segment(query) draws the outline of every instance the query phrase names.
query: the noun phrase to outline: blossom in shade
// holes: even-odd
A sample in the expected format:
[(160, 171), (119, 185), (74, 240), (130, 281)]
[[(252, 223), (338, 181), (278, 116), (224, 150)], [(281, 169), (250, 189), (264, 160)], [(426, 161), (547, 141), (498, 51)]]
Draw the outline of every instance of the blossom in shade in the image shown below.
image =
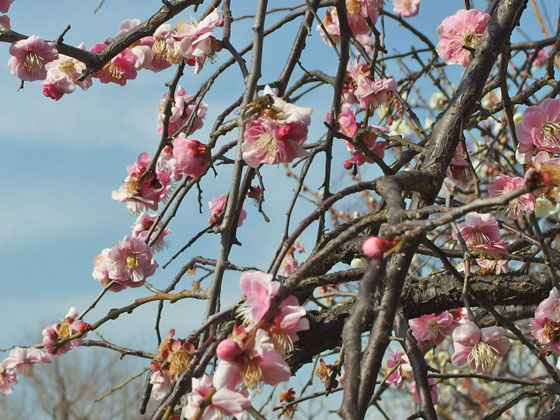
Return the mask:
[(158, 352), (150, 365), (151, 371), (159, 372), (164, 378), (157, 375), (152, 378), (162, 387), (161, 394), (167, 389), (167, 383), (175, 383), (183, 373), (187, 370), (192, 357), (195, 351), (194, 345), (191, 343), (182, 339), (174, 339), (175, 330), (171, 329), (166, 338), (162, 341), (158, 347)]
[(210, 163), (211, 155), (208, 146), (196, 140), (186, 138), (184, 134), (182, 134), (173, 139), (173, 156), (177, 162), (174, 171), (175, 175), (180, 175), (184, 174), (191, 177), (196, 178), (200, 177), (206, 170)]
[(36, 364), (46, 364), (51, 363), (50, 358), (44, 351), (34, 348), (24, 348), (16, 347), (11, 350), (9, 356), (2, 362), (6, 369), (20, 373), (27, 377), (31, 376), (33, 372), (33, 366)]
[(138, 238), (130, 236), (125, 236), (123, 240), (113, 245), (112, 249), (108, 254), (107, 270), (108, 278), (122, 285), (129, 287), (141, 287), (145, 282), (146, 278), (154, 274), (158, 266), (157, 262), (153, 259), (153, 251), (144, 241)]
[(187, 397), (187, 404), (183, 407), (181, 415), (185, 419), (192, 419), (200, 408), (204, 410), (202, 415), (196, 418), (202, 420), (219, 420), (225, 417), (231, 417), (240, 418), (244, 410), (252, 404), (247, 392), (238, 392), (225, 386), (220, 386), (213, 382), (213, 379), (204, 374), (200, 379), (192, 378), (192, 390)]
[[(271, 306), (272, 300), (276, 295), (280, 286), (279, 283), (272, 283), (272, 275), (258, 271), (251, 273), (243, 273), (241, 276), (240, 285), (246, 297), (246, 306), (242, 308), (241, 313), (249, 330), (260, 324), (263, 319), (268, 313)], [(297, 332), (309, 329), (309, 320), (305, 317), (306, 311), (299, 303), (296, 297), (289, 296), (281, 302), (273, 318), (261, 326), (269, 332), (269, 335), (277, 350), (282, 353), (286, 350), (291, 350), (293, 343), (298, 340)]]
[(511, 345), (510, 341), (505, 336), (505, 330), (501, 327), (496, 327), (480, 328), (473, 322), (469, 321), (455, 328), (452, 335), (453, 339), (454, 351), (452, 358), (452, 363), (456, 366), (460, 367), (469, 365), (478, 371), (489, 371), (493, 367), (498, 355), (502, 355), (508, 352)]
[(2, 16), (0, 16), (0, 32), (2, 31), (3, 27), (8, 30), (11, 28), (10, 19), (8, 16), (4, 15)]
[(493, 215), (480, 213), (471, 212), (466, 215), (464, 223), (459, 223), (458, 225), (461, 235), (469, 249), (478, 251), (482, 253), (491, 255), (507, 253), (507, 243), (501, 239), (497, 222)]
[(188, 65), (194, 66), (194, 75), (198, 74), (202, 68), (207, 57), (211, 57), (222, 48), (221, 43), (212, 36), (214, 28), (220, 25), (220, 13), (219, 9), (215, 9), (199, 22), (195, 22), (191, 24), (181, 23), (172, 35), (174, 40), (173, 45), (175, 53), (183, 57)]
[[(438, 400), (438, 395), (436, 381), (434, 378), (428, 378), (428, 385), (430, 389), (430, 392), (432, 404), (437, 404)], [(410, 383), (414, 398), (415, 402), (419, 404), (419, 397), (417, 389), (416, 382), (415, 381), (411, 381)]]
[[(182, 86), (178, 86), (175, 92), (170, 115), (168, 132), (169, 136), (176, 135), (180, 132), (184, 132), (186, 135), (190, 135), (203, 126), (203, 119), (207, 110), (207, 105), (201, 101), (197, 108), (192, 95), (187, 94), (185, 90)], [(158, 124), (157, 129), (160, 134), (163, 134), (164, 110), (168, 94), (166, 91), (159, 103)], [(196, 107), (196, 114), (192, 119), (192, 123), (189, 128), (187, 124), (191, 118), (191, 114), (194, 112)]]
[(11, 73), (24, 81), (32, 81), (45, 79), (47, 75), (46, 64), (54, 60), (58, 57), (58, 52), (54, 45), (48, 43), (38, 36), (33, 35), (26, 39), (21, 40), (14, 43), (10, 46), (9, 51), (11, 57), (7, 63)]
[[(521, 217), (525, 214), (529, 214), (533, 212), (536, 204), (536, 199), (534, 195), (530, 193), (526, 193), (516, 198), (511, 200), (508, 204), (507, 212), (509, 217), (513, 219), (517, 219)], [(506, 175), (499, 175), (496, 180), (489, 188), (488, 190), (491, 196), (499, 196), (524, 186), (526, 181), (520, 177), (510, 177)]]
[(523, 164), (531, 163), (532, 157), (535, 150), (539, 151), (543, 150), (552, 153), (560, 153), (560, 99), (556, 99), (546, 98), (542, 103), (537, 106), (531, 106), (526, 109), (520, 123), (516, 125), (516, 133), (519, 143), (516, 152), (517, 161)]
[(354, 94), (358, 100), (360, 108), (365, 109), (374, 108), (386, 102), (388, 93), (396, 91), (397, 84), (392, 77), (374, 80), (372, 78), (361, 75), (357, 79), (357, 86), (354, 92)]
[(537, 51), (536, 49), (530, 49), (528, 57), (528, 61), (532, 61), (532, 66), (535, 67), (541, 67), (545, 62), (548, 56), (548, 51), (544, 48), (542, 48)]
[(0, 0), (0, 12), (3, 13), (7, 13), (11, 5), (14, 1), (15, 0)]
[(127, 166), (127, 171), (129, 175), (125, 178), (124, 183), (119, 189), (112, 192), (112, 199), (119, 201), (124, 202), (131, 213), (137, 213), (147, 210), (145, 209), (157, 210), (158, 204), (165, 196), (171, 184), (171, 170), (167, 167), (156, 167), (156, 173), (144, 174), (151, 163), (151, 157), (145, 152), (139, 154), (135, 164)]
[[(227, 201), (228, 194), (226, 193), (215, 197), (207, 204), (211, 213), (211, 216), (208, 222), (212, 225), (216, 224), (224, 212)], [(237, 223), (237, 227), (243, 226), (243, 221), (245, 220), (247, 215), (246, 211), (242, 207)]]
[[(156, 220), (158, 216), (155, 214), (151, 214), (143, 212), (138, 218), (132, 227), (132, 236), (144, 240), (147, 238), (149, 230), (151, 229)], [(158, 224), (158, 227), (154, 229), (154, 230), (150, 238), (154, 238), (159, 235), (158, 239), (156, 241), (153, 245), (154, 250), (160, 250), (164, 245), (164, 238), (171, 233), (171, 229), (165, 228), (162, 232), (161, 229), (160, 224)]]
[(470, 175), (469, 165), (466, 159), (462, 143), (459, 143), (455, 151), (450, 164), (446, 171), (446, 175), (445, 182), (450, 188), (454, 188), (457, 184), (462, 187), (466, 187), (470, 183), (472, 178)]
[(405, 381), (413, 381), (413, 370), (407, 355), (403, 353), (389, 351), (389, 358), (387, 361), (387, 367), (388, 371), (394, 370), (387, 378), (386, 382), (395, 384), (399, 389)]
[(287, 252), (282, 261), (280, 268), (280, 275), (284, 276), (288, 276), (295, 272), (299, 266), (299, 262), (295, 259), (294, 255), (297, 250), (300, 254), (301, 253), (305, 252), (304, 247), (302, 242), (297, 239)]
[[(265, 330), (259, 329), (252, 333), (254, 338), (242, 327), (234, 329), (233, 335), (226, 340), (231, 340), (229, 353), (224, 352), (225, 346), (220, 349), (219, 355), (224, 355), (231, 360), (221, 359), (214, 375), (214, 383), (219, 383), (231, 389), (235, 388), (238, 384), (243, 383), (245, 387), (251, 387), (262, 381), (266, 384), (273, 385), (289, 380), (291, 373), (289, 366), (277, 351), (268, 334)], [(239, 346), (237, 350), (233, 350), (235, 344)]]
[(162, 400), (171, 389), (173, 385), (169, 378), (160, 371), (152, 371), (150, 378), (150, 382), (152, 385), (152, 394), (155, 400)]
[(393, 0), (394, 12), (403, 17), (412, 17), (417, 15), (419, 11), (420, 4), (420, 0)]
[(13, 390), (12, 389), (11, 384), (18, 384), (18, 378), (16, 373), (10, 370), (6, 369), (4, 363), (0, 363), (0, 394), (4, 395), (8, 395), (12, 394)]
[[(122, 51), (105, 64), (102, 69), (96, 72), (93, 77), (98, 78), (103, 83), (116, 83), (122, 86), (124, 86), (128, 80), (132, 80), (136, 78), (137, 72), (135, 67), (137, 58), (131, 50), (127, 48)], [(107, 46), (106, 44), (100, 43), (94, 45), (89, 51), (97, 53), (104, 50)]]
[(362, 250), (366, 256), (372, 259), (379, 260), (384, 258), (385, 252), (392, 248), (396, 245), (396, 242), (392, 240), (388, 240), (381, 237), (376, 236), (372, 236), (365, 240), (362, 246)]
[(452, 314), (446, 311), (439, 314), (427, 314), (409, 321), (409, 325), (414, 336), (424, 348), (430, 348), (442, 342), (445, 336), (451, 334), (456, 326), (457, 325)]
[(300, 107), (286, 102), (282, 99), (274, 95), (270, 87), (266, 86), (263, 93), (270, 100), (270, 104), (265, 110), (260, 110), (255, 114), (251, 115), (246, 125), (243, 146), (243, 158), (250, 167), (257, 167), (261, 164), (288, 163), (297, 157), (308, 155), (302, 145), (306, 140), (312, 109)]
[(80, 332), (84, 333), (81, 337), (85, 337), (86, 333), (90, 325), (77, 319), (78, 313), (76, 307), (71, 307), (64, 319), (59, 323), (49, 325), (42, 330), (44, 348), (50, 355), (59, 356), (66, 353), (71, 349), (80, 345), (81, 339), (77, 338), (67, 342), (59, 347), (56, 352), (57, 353), (52, 354), (56, 344), (59, 340), (66, 339)]
[(548, 346), (554, 353), (560, 354), (560, 294), (556, 288), (553, 288), (550, 292), (549, 297), (542, 301), (538, 306), (535, 312), (535, 317), (530, 320), (535, 337), (540, 344)]
[(475, 9), (461, 9), (455, 15), (445, 18), (437, 29), (439, 40), (436, 49), (440, 57), (448, 64), (458, 64), (463, 66), (467, 66), (471, 59), (471, 52), (467, 49), (463, 48), (464, 46), (472, 49), (477, 47), (479, 40), (487, 25), (490, 18), (490, 15)]
[(498, 274), (505, 273), (509, 272), (508, 260), (498, 259), (499, 260), (491, 259), (477, 258), (476, 261), (477, 264), (480, 268), (479, 275), (490, 274)]

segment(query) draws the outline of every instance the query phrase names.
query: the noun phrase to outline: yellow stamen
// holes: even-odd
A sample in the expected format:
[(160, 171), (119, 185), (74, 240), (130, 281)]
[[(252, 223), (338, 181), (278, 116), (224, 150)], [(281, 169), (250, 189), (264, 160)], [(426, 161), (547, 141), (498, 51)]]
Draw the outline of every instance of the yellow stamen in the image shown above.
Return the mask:
[(26, 56), (24, 61), (24, 65), (28, 70), (32, 74), (39, 70), (43, 69), (43, 63), (44, 59), (36, 53), (34, 52), (29, 52)]
[(126, 263), (126, 267), (129, 269), (134, 269), (138, 267), (139, 266), (138, 257), (136, 254), (128, 254), (125, 259)]
[(546, 122), (542, 127), (542, 132), (544, 144), (549, 147), (560, 147), (560, 123), (554, 122)]
[(185, 349), (180, 349), (173, 352), (171, 356), (171, 360), (170, 364), (169, 371), (172, 377), (177, 378), (185, 372), (191, 359), (191, 354)]
[(473, 33), (474, 32), (470, 32), (463, 35), (463, 43), (465, 46), (473, 48), (476, 47), (481, 36), (481, 34)]
[(262, 372), (257, 361), (249, 361), (241, 367), (241, 374), (245, 387), (249, 388), (249, 387), (253, 386), (259, 382), (262, 376)]
[(497, 358), (496, 353), (497, 355), (498, 351), (487, 343), (481, 341), (475, 344), (469, 355), (467, 359), (467, 363), (471, 363), (474, 361), (477, 370), (488, 371), (492, 368)]
[(74, 63), (70, 60), (66, 60), (59, 62), (58, 66), (61, 71), (69, 75), (74, 72)]

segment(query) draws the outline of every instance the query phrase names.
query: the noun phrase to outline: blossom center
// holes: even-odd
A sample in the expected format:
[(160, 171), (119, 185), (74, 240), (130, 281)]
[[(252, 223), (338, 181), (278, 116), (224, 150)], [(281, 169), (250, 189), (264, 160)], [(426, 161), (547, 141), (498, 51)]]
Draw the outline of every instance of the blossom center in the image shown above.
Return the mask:
[(139, 266), (138, 257), (136, 254), (128, 254), (125, 259), (127, 269), (134, 269), (138, 267)]
[(243, 379), (244, 385), (248, 388), (253, 386), (259, 382), (262, 376), (262, 372), (258, 363), (256, 360), (251, 360), (241, 366), (241, 376)]
[(463, 44), (468, 47), (473, 48), (477, 45), (481, 35), (473, 32), (468, 32), (463, 35)]
[(58, 333), (59, 339), (64, 339), (70, 337), (70, 325), (68, 321), (63, 321), (58, 329)]
[(191, 354), (184, 349), (180, 349), (174, 352), (173, 352), (171, 356), (171, 360), (169, 370), (170, 376), (176, 380), (179, 376), (187, 370), (189, 362), (191, 358)]
[(470, 235), (469, 242), (472, 244), (490, 244), (493, 242), (492, 241), (488, 235), (481, 231), (477, 230), (473, 230)]
[(26, 56), (24, 61), (24, 65), (28, 70), (29, 72), (33, 74), (34, 72), (39, 70), (43, 68), (43, 64), (44, 58), (34, 52), (29, 52)]
[(560, 336), (560, 323), (555, 322), (550, 320), (546, 318), (543, 326), (542, 333), (545, 336), (552, 342), (556, 341)]
[(126, 191), (128, 196), (131, 197), (137, 194), (140, 188), (140, 182), (136, 180), (129, 180), (126, 184)]
[(277, 155), (278, 149), (275, 143), (273, 135), (267, 132), (260, 136), (256, 143), (256, 149), (261, 151), (264, 155), (269, 156), (273, 158)]
[(480, 369), (484, 371), (490, 370), (493, 366), (497, 358), (497, 350), (488, 344), (482, 341), (480, 341), (474, 345), (468, 357), (467, 361), (469, 364), (474, 361), (476, 369)]
[(61, 61), (58, 66), (61, 71), (68, 75), (72, 74), (74, 71), (74, 63), (70, 60), (63, 60), (65, 61)]
[(359, 10), (360, 6), (360, 2), (357, 0), (351, 0), (351, 1), (347, 3), (347, 10), (350, 16), (352, 16)]
[(556, 122), (546, 122), (542, 127), (542, 133), (545, 146), (554, 147), (560, 147), (560, 123)]
[(167, 44), (165, 39), (161, 38), (163, 39), (156, 39), (152, 47), (152, 49), (153, 53), (157, 56), (159, 56), (163, 55), (166, 51)]

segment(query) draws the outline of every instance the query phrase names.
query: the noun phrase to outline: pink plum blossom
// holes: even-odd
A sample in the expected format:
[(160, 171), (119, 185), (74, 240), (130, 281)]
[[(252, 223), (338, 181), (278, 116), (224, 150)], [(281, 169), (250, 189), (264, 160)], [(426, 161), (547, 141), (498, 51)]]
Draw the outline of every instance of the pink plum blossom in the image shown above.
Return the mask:
[(125, 236), (123, 240), (113, 245), (112, 249), (108, 254), (107, 271), (108, 277), (121, 285), (131, 287), (141, 287), (145, 282), (146, 278), (154, 274), (158, 266), (157, 262), (153, 259), (153, 251), (145, 242), (138, 238), (129, 236)]
[(367, 17), (375, 26), (378, 16), (378, 4), (377, 0), (346, 0), (346, 6), (348, 22), (354, 36), (365, 35), (369, 33), (371, 29), (366, 19)]
[[(188, 368), (190, 361), (196, 349), (193, 344), (183, 339), (174, 339), (175, 330), (171, 329), (166, 338), (162, 340), (158, 348), (158, 352), (149, 367), (154, 371), (158, 371), (167, 379), (174, 384)], [(155, 379), (165, 387), (168, 381), (162, 381), (156, 375)]]
[(452, 356), (452, 363), (456, 366), (460, 367), (469, 365), (478, 371), (487, 371), (492, 369), (498, 355), (502, 355), (508, 352), (511, 345), (510, 341), (505, 336), (505, 330), (501, 327), (496, 327), (480, 328), (473, 322), (469, 321), (459, 326), (453, 331), (453, 337), (454, 353)]
[(214, 386), (212, 379), (204, 374), (200, 379), (192, 378), (192, 391), (188, 394), (187, 403), (183, 408), (181, 414), (184, 419), (191, 419), (197, 412), (200, 407), (205, 407), (202, 415), (198, 417), (201, 420), (222, 420), (224, 416), (233, 417), (240, 419), (244, 410), (252, 404), (247, 392), (237, 392), (224, 386), (220, 387), (216, 386), (214, 394), (211, 397), (208, 406), (202, 406), (202, 402), (214, 390)]
[(47, 75), (46, 64), (54, 60), (58, 57), (58, 52), (54, 45), (46, 42), (40, 37), (33, 35), (26, 39), (21, 40), (14, 43), (10, 46), (9, 51), (11, 57), (8, 62), (8, 66), (12, 74), (25, 81), (32, 81), (45, 79)]
[(463, 47), (476, 48), (480, 38), (486, 27), (491, 16), (476, 9), (461, 9), (455, 15), (445, 18), (437, 29), (439, 40), (436, 49), (440, 57), (448, 64), (458, 64), (463, 66), (467, 66), (471, 59), (471, 52)]
[[(365, 132), (356, 140), (361, 143), (376, 156), (383, 158), (385, 154), (385, 148), (390, 144), (383, 140), (378, 141), (377, 135), (373, 132)], [(373, 159), (364, 153), (360, 148), (356, 147), (351, 143), (345, 140), (348, 149), (351, 153), (351, 163), (360, 166), (367, 162), (368, 163), (373, 163)], [(388, 133), (389, 130), (385, 127), (373, 125), (373, 127), (384, 133)]]
[(174, 172), (176, 174), (184, 174), (193, 178), (199, 178), (206, 170), (210, 163), (210, 150), (208, 146), (196, 140), (186, 138), (183, 133), (173, 140), (173, 156), (176, 160), (176, 164)]
[[(66, 339), (80, 332), (85, 333), (89, 328), (90, 325), (77, 319), (78, 313), (76, 308), (72, 306), (61, 323), (53, 324), (49, 325), (42, 330), (44, 349), (50, 354), (54, 356), (59, 356), (66, 353), (73, 348), (78, 347), (81, 343), (81, 339), (77, 338), (67, 342), (59, 347), (55, 353), (53, 353), (56, 344), (59, 340)], [(84, 333), (81, 337), (85, 337)]]
[[(341, 111), (339, 115), (339, 125), (340, 131), (344, 134), (349, 137), (353, 137), (358, 129), (359, 125), (356, 121), (356, 115), (348, 103), (343, 103)], [(330, 118), (330, 114), (331, 113), (327, 114), (327, 118)]]
[[(188, 131), (186, 125), (195, 109), (195, 102), (192, 95), (188, 95), (182, 86), (178, 86), (175, 92), (170, 114), (168, 134), (172, 136), (176, 135), (180, 132), (185, 132), (186, 135), (190, 135), (203, 126), (203, 119), (207, 110), (207, 105), (201, 101), (196, 111), (196, 114), (193, 118), (191, 126)], [(160, 134), (163, 133), (164, 110), (168, 93), (165, 93), (159, 103), (158, 124), (157, 129)]]
[[(138, 218), (132, 227), (132, 237), (136, 237), (145, 241), (148, 235), (149, 230), (151, 229), (156, 220), (158, 216), (155, 214), (151, 214), (143, 212)], [(166, 228), (160, 233), (161, 228), (158, 223), (158, 227), (154, 231), (151, 236), (151, 238), (155, 238), (159, 234), (158, 240), (154, 243), (153, 248), (156, 250), (160, 250), (164, 245), (164, 238), (171, 233), (170, 229)]]
[(560, 153), (560, 99), (556, 99), (546, 98), (540, 105), (528, 107), (524, 112), (522, 121), (516, 125), (516, 133), (519, 143), (516, 152), (516, 156), (518, 161), (523, 164), (531, 163), (531, 158), (535, 148), (538, 152), (542, 150), (552, 153)]
[(100, 282), (103, 286), (107, 286), (108, 284), (112, 282), (112, 284), (109, 290), (114, 292), (118, 292), (126, 288), (126, 285), (117, 282), (112, 280), (109, 276), (108, 269), (108, 265), (110, 261), (109, 254), (112, 248), (104, 248), (99, 255), (94, 258), (93, 262), (94, 268), (92, 273), (92, 277), (96, 280)]
[[(215, 197), (207, 204), (211, 213), (211, 216), (208, 222), (212, 225), (216, 224), (224, 212), (227, 201), (228, 194), (226, 193)], [(247, 215), (246, 211), (242, 207), (237, 223), (237, 227), (243, 226), (243, 221), (245, 220)]]
[(171, 184), (171, 170), (166, 167), (156, 167), (156, 173), (144, 175), (151, 162), (150, 156), (146, 152), (138, 154), (135, 164), (127, 166), (127, 171), (129, 175), (125, 178), (124, 183), (119, 189), (112, 192), (112, 199), (124, 202), (131, 213), (137, 213), (147, 210), (145, 209), (157, 210), (158, 204), (165, 196)]
[(459, 223), (458, 225), (461, 235), (469, 249), (475, 250), (492, 255), (507, 253), (507, 243), (501, 239), (497, 222), (493, 215), (471, 212), (466, 215), (464, 223)]
[[(260, 324), (263, 319), (268, 313), (273, 299), (276, 295), (280, 286), (279, 283), (272, 283), (272, 275), (258, 271), (251, 273), (243, 273), (241, 276), (240, 285), (246, 297), (246, 305), (241, 312), (247, 325), (249, 330)], [(305, 317), (306, 311), (294, 296), (289, 296), (281, 302), (276, 313), (272, 321), (262, 326), (270, 331), (272, 340), (274, 340), (278, 350), (285, 349), (291, 349), (292, 343), (298, 340), (297, 332), (309, 329), (309, 320)]]
[(357, 79), (357, 87), (354, 92), (354, 94), (358, 100), (360, 108), (365, 109), (374, 108), (386, 102), (388, 93), (396, 91), (397, 84), (392, 77), (382, 79), (374, 80), (361, 74)]
[(477, 274), (487, 274), (489, 273), (494, 274), (498, 274), (505, 273), (509, 272), (508, 261), (500, 259), (500, 260), (489, 259), (477, 258), (476, 261), (477, 265), (482, 269)]
[(0, 0), (0, 12), (3, 13), (7, 13), (11, 5), (14, 1), (15, 0)]
[[(122, 86), (126, 85), (126, 81), (135, 79), (137, 74), (136, 67), (136, 57), (130, 49), (124, 49), (103, 66), (103, 68), (95, 73), (93, 77), (98, 78), (103, 83), (116, 83)], [(103, 51), (108, 45), (100, 43), (93, 46), (89, 51), (97, 53)]]
[(535, 312), (535, 317), (530, 320), (531, 324), (533, 328), (535, 337), (539, 343), (548, 346), (555, 354), (560, 354), (560, 294), (556, 288), (553, 288), (550, 292), (548, 297), (539, 304)]
[(151, 60), (145, 64), (145, 68), (154, 72), (158, 72), (172, 65), (168, 58), (170, 51), (168, 47), (168, 41), (172, 41), (172, 29), (170, 24), (161, 24), (156, 30), (152, 36), (144, 37), (139, 40), (139, 46), (149, 47), (151, 54)]
[(299, 266), (299, 262), (295, 259), (294, 255), (297, 250), (300, 254), (301, 253), (305, 252), (304, 247), (302, 242), (297, 239), (290, 248), (283, 259), (280, 268), (280, 275), (284, 276), (288, 276), (295, 272)]
[(371, 72), (369, 68), (365, 63), (354, 60), (349, 60), (347, 66), (346, 76), (344, 81), (343, 92), (343, 100), (345, 104), (357, 104), (359, 101), (355, 94), (355, 91), (358, 85), (358, 78), (361, 77), (371, 78)]
[(387, 251), (396, 245), (396, 242), (392, 240), (388, 240), (381, 237), (376, 236), (372, 236), (365, 240), (362, 246), (362, 250), (366, 256), (372, 259), (378, 260), (383, 259), (386, 251)]
[(387, 368), (390, 372), (394, 367), (395, 369), (387, 378), (386, 382), (395, 384), (399, 388), (403, 385), (405, 381), (413, 382), (413, 370), (407, 355), (404, 353), (393, 352), (391, 350), (389, 353), (390, 358), (387, 361)]
[(264, 90), (264, 97), (268, 97), (271, 102), (270, 106), (263, 110), (260, 110), (249, 118), (244, 135), (243, 150), (243, 158), (250, 167), (257, 167), (261, 164), (288, 163), (297, 157), (306, 156), (307, 152), (303, 149), (302, 145), (306, 140), (312, 109), (300, 107), (286, 102), (273, 94), (272, 89), (267, 85)]
[[(227, 340), (231, 340), (239, 346), (238, 357), (232, 357), (232, 361), (221, 360), (214, 375), (214, 382), (217, 388), (221, 385), (232, 389), (238, 384), (242, 382), (247, 387), (252, 387), (261, 381), (269, 385), (274, 385), (289, 380), (291, 373), (290, 368), (281, 355), (276, 351), (275, 347), (266, 331), (262, 329), (258, 329), (254, 334), (254, 342), (249, 337), (242, 327), (234, 330), (235, 337)], [(254, 344), (249, 348), (245, 348), (251, 341)]]
[(3, 363), (0, 363), (0, 394), (5, 395), (10, 395), (13, 391), (10, 384), (18, 384), (18, 378), (16, 373), (12, 371), (7, 369)]
[(33, 372), (33, 368), (34, 364), (46, 364), (51, 363), (50, 357), (46, 353), (39, 349), (33, 348), (24, 348), (16, 347), (10, 351), (9, 357), (2, 362), (6, 369), (15, 371), (27, 377), (31, 376)]
[[(87, 90), (92, 84), (92, 79), (89, 75), (86, 79), (79, 81), (79, 80), (86, 68), (85, 64), (71, 57), (63, 55), (59, 55), (58, 59), (46, 64), (47, 74), (45, 82), (42, 83), (43, 87), (43, 94), (48, 97), (57, 100), (64, 94), (70, 94), (74, 92), (76, 84), (82, 89)], [(85, 49), (84, 44), (81, 44), (78, 48)]]
[[(529, 214), (533, 212), (536, 204), (536, 199), (534, 195), (530, 193), (526, 193), (512, 200), (508, 204), (507, 213), (509, 218), (516, 219), (521, 217), (525, 214)], [(490, 195), (496, 197), (525, 186), (525, 180), (520, 177), (510, 177), (506, 175), (499, 175), (494, 183), (488, 189)]]
[(201, 70), (207, 57), (212, 57), (217, 51), (221, 50), (221, 44), (212, 36), (214, 28), (218, 26), (220, 22), (220, 13), (219, 9), (215, 9), (201, 21), (190, 24), (181, 24), (178, 28), (172, 35), (175, 40), (173, 44), (175, 52), (184, 58), (187, 64), (195, 67), (194, 74), (198, 74)]
[(339, 24), (338, 13), (335, 7), (332, 6), (326, 11), (325, 18), (322, 20), (323, 28), (319, 23), (316, 28), (324, 42), (330, 46), (331, 42), (323, 29), (324, 26), (326, 31), (330, 36), (333, 41), (338, 44), (340, 40), (340, 28)]
[(10, 19), (8, 16), (4, 15), (2, 16), (0, 16), (0, 32), (2, 31), (2, 27), (9, 30), (11, 28)]
[(446, 335), (451, 334), (456, 326), (457, 325), (452, 314), (446, 311), (445, 311), (440, 314), (427, 314), (415, 319), (409, 320), (409, 325), (414, 336), (424, 348), (429, 348), (441, 343)]
[(403, 17), (412, 17), (417, 15), (419, 11), (420, 4), (420, 0), (393, 0), (394, 10), (395, 13)]

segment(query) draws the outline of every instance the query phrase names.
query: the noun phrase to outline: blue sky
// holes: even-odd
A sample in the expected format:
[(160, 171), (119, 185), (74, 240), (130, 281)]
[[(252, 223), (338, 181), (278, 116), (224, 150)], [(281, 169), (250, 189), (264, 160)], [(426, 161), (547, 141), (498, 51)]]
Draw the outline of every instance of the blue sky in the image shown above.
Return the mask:
[[(42, 327), (64, 316), (71, 305), (83, 310), (100, 290), (100, 286), (91, 276), (93, 257), (128, 233), (135, 217), (130, 215), (122, 204), (110, 199), (111, 190), (118, 188), (126, 175), (126, 166), (133, 163), (138, 153), (145, 151), (153, 155), (159, 140), (156, 127), (158, 101), (166, 90), (164, 83), (172, 78), (173, 68), (156, 74), (145, 70), (125, 86), (103, 85), (96, 80), (88, 92), (78, 90), (56, 102), (44, 97), (38, 82), (29, 83), (19, 92), (19, 81), (4, 67), (0, 72), (0, 121), (3, 157), (0, 167), (0, 177), (3, 193), (0, 218), (3, 222), (0, 247), (2, 293), (0, 299), (0, 348), (16, 344), (33, 344), (21, 341), (31, 333), (40, 343)], [(30, 35), (35, 34), (54, 40), (69, 23), (72, 27), (64, 39), (70, 45), (85, 42), (88, 47), (116, 33), (122, 19), (134, 17), (145, 19), (153, 13), (159, 3), (134, 0), (106, 0), (104, 7), (94, 15), (98, 0), (43, 2), (16, 0), (9, 12), (13, 30)], [(268, 194), (264, 209), (273, 221), (267, 225), (253, 206), (247, 202), (248, 219), (238, 233), (244, 249), (234, 248), (231, 262), (266, 268), (277, 246), (284, 223), (284, 205), (290, 197), (294, 184), (285, 180), (281, 166), (263, 169)], [(101, 331), (107, 339), (152, 351), (155, 345), (153, 327), (156, 304), (146, 306), (132, 316), (125, 315)], [(161, 264), (207, 222), (209, 212), (200, 215), (194, 196), (189, 195), (171, 227), (170, 248), (155, 257)], [(234, 66), (217, 83), (205, 101), (210, 106), (205, 127), (192, 137), (205, 142), (214, 117), (242, 93), (242, 76)], [(436, 44), (435, 28), (444, 18), (464, 6), (463, 0), (423, 0), (419, 17), (410, 19)], [(184, 301), (168, 306), (162, 327), (162, 334), (175, 327), (180, 338), (196, 327), (205, 306), (201, 302)], [(285, 32), (266, 40), (262, 82), (273, 80), (278, 74), (291, 45), (292, 35)], [(215, 258), (219, 237), (212, 234), (165, 270), (160, 269), (150, 281), (163, 288), (183, 264), (196, 254)], [(335, 56), (314, 30), (303, 63), (309, 69), (319, 69), (334, 75)], [(315, 141), (325, 132), (322, 122), (331, 100), (329, 89), (314, 91), (299, 104), (314, 108), (309, 141)], [(107, 296), (86, 320), (95, 321), (110, 309), (128, 304), (135, 297), (148, 295), (148, 291), (141, 288)], [(229, 168), (220, 167), (220, 175), (215, 179), (211, 176), (203, 182), (204, 204), (214, 196), (226, 192), (230, 184)], [(387, 20), (389, 54), (396, 48), (403, 51), (410, 45), (410, 36)], [(195, 78), (190, 68), (180, 83), (192, 94), (215, 67), (208, 63), (206, 69)], [(234, 45), (240, 49), (250, 40), (252, 20), (246, 20), (234, 28)], [(239, 297), (238, 274), (227, 274), (225, 302), (232, 302)], [(332, 182), (338, 185), (348, 182), (340, 165), (335, 168)], [(241, 11), (233, 1), (234, 15), (246, 14), (256, 2), (246, 2)], [(296, 215), (306, 215), (313, 207), (301, 199)], [(335, 150), (341, 161), (348, 158), (345, 147), (338, 143)], [(302, 240), (311, 249), (315, 232), (313, 228)], [(311, 176), (309, 185), (315, 189), (320, 185), (320, 175), (316, 173)], [(299, 1), (270, 1), (271, 7), (298, 4)], [(0, 61), (8, 62), (7, 45), (0, 45)], [(456, 67), (448, 73), (457, 80), (463, 69)], [(433, 90), (429, 82), (424, 82), (425, 93), (428, 99)], [(189, 287), (193, 278), (185, 278), (179, 287)], [(534, 27), (532, 20), (522, 26), (527, 33)], [(218, 64), (229, 56), (224, 50), (218, 57)], [(235, 139), (235, 132), (222, 141)]]

